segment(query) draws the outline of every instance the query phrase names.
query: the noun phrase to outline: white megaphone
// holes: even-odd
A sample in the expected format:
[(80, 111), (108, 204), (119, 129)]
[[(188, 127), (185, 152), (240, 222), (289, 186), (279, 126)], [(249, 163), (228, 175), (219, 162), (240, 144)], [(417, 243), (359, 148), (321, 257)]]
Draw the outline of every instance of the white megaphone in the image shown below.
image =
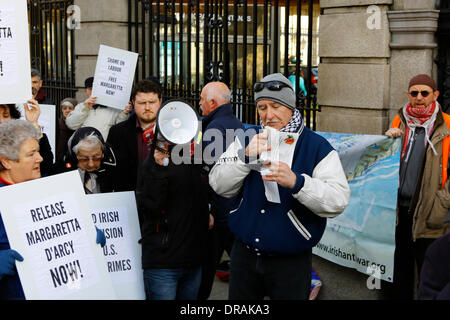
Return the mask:
[[(197, 135), (199, 128), (199, 120), (196, 111), (187, 103), (181, 100), (169, 100), (161, 105), (156, 117), (155, 136), (156, 140), (155, 149), (167, 154), (170, 154), (171, 145), (180, 145), (189, 143)], [(169, 162), (169, 158), (164, 158), (163, 166), (167, 166)]]
[(176, 145), (189, 143), (196, 135), (199, 128), (199, 120), (196, 111), (187, 103), (181, 100), (171, 100), (164, 103), (160, 108), (157, 114), (156, 125), (157, 132), (168, 142)]

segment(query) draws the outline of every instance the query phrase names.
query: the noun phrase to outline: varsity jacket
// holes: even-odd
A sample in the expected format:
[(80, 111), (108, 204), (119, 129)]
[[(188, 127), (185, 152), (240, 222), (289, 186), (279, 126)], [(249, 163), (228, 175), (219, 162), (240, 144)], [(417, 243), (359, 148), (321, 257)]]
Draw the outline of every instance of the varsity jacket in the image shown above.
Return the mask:
[[(224, 161), (218, 161), (209, 174), (209, 182), (214, 191), (222, 196), (229, 197), (239, 194), (240, 202), (238, 207), (230, 211), (228, 221), (231, 230), (240, 241), (258, 253), (277, 255), (287, 255), (298, 254), (315, 246), (322, 237), (326, 224), (326, 218), (334, 217), (343, 212), (349, 201), (350, 191), (338, 154), (332, 147), (327, 140), (307, 128), (302, 127), (299, 132), (299, 136), (294, 151), (291, 169), (297, 176), (296, 184), (292, 190), (278, 185), (281, 203), (270, 202), (266, 199), (265, 190), (260, 172), (251, 169), (240, 156), (246, 145), (236, 140), (221, 157)], [(227, 161), (227, 159), (236, 159), (236, 161)], [(241, 149), (238, 144), (245, 145)]]

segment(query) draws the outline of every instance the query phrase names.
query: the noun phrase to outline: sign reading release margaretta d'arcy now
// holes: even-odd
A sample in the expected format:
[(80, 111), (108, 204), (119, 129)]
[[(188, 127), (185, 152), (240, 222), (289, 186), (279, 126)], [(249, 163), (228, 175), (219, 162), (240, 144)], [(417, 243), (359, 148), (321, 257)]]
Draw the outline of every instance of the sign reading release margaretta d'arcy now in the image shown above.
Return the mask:
[(101, 246), (96, 243), (96, 230), (92, 220), (89, 215), (90, 209), (85, 197), (78, 170), (49, 177), (34, 180), (0, 188), (0, 210), (11, 248), (19, 252), (24, 258), (23, 262), (15, 262), (26, 299), (112, 299), (116, 298), (110, 277), (105, 263)]

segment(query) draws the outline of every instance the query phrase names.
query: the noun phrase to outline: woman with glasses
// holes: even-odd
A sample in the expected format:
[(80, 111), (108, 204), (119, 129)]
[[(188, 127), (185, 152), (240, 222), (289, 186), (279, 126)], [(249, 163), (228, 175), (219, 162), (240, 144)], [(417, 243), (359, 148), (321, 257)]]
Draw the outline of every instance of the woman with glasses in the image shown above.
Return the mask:
[(105, 142), (99, 130), (92, 127), (83, 127), (75, 131), (68, 141), (68, 150), (62, 162), (58, 166), (57, 172), (61, 172), (78, 169), (86, 194), (113, 192), (112, 188), (113, 170), (116, 165), (116, 160), (113, 151)]

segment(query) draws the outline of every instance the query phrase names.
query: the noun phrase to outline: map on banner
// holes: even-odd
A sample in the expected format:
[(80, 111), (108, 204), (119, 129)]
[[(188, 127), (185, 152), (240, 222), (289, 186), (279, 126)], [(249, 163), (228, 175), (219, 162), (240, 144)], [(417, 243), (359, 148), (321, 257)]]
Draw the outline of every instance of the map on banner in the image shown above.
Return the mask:
[(356, 269), (361, 272), (369, 274), (381, 279), (392, 282), (393, 276), (393, 263), (395, 247), (395, 227), (400, 151), (400, 139), (393, 139), (379, 135), (362, 135), (318, 132), (322, 136), (327, 139), (339, 154), (351, 191), (350, 203), (343, 213), (332, 219), (327, 219), (327, 227), (321, 240), (313, 250), (314, 254), (338, 264)]

